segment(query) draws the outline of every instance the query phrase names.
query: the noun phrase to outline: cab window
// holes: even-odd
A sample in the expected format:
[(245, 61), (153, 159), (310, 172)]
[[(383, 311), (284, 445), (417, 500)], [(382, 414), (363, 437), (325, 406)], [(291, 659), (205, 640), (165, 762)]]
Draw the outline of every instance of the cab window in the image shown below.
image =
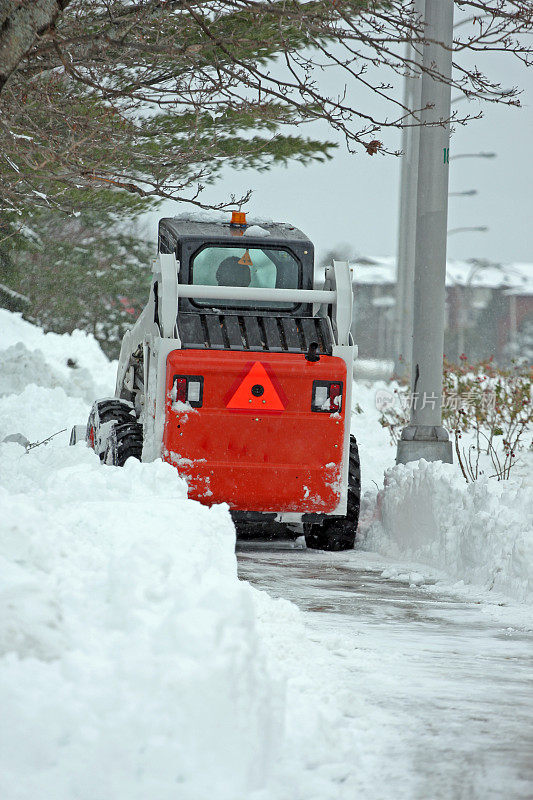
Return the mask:
[[(191, 259), (190, 280), (193, 285), (205, 285), (262, 288), (301, 288), (301, 272), (299, 263), (289, 251), (275, 248), (207, 246), (196, 253)], [(291, 303), (261, 302), (253, 302), (254, 307), (262, 307), (286, 309), (293, 307)], [(250, 307), (250, 301), (233, 301), (224, 303), (224, 307)], [(194, 300), (195, 304), (203, 306), (214, 305), (212, 300)]]

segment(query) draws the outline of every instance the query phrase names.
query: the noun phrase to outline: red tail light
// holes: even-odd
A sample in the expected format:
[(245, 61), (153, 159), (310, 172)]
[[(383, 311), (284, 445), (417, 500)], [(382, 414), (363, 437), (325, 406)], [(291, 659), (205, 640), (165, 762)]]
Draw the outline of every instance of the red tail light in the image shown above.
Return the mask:
[(186, 403), (187, 401), (187, 379), (183, 377), (181, 378), (175, 378), (174, 382), (174, 386), (173, 399), (175, 401)]
[(342, 397), (342, 387), (340, 383), (332, 383), (330, 386), (329, 396), (330, 400), (330, 410), (335, 411), (341, 410), (340, 409)]
[(201, 407), (203, 403), (203, 382), (204, 380), (202, 376), (174, 376), (173, 381), (173, 387), (171, 395), (171, 399), (175, 402), (180, 402), (185, 403), (193, 407)]
[(342, 405), (343, 382), (319, 381), (314, 381), (313, 384), (311, 410), (316, 412), (331, 413), (335, 413), (341, 411)]

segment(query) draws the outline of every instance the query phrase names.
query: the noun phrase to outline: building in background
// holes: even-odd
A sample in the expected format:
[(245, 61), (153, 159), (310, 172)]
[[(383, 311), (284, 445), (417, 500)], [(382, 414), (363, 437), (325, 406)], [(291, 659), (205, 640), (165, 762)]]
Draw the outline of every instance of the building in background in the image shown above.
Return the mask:
[[(500, 264), (483, 260), (473, 259), (467, 262), (451, 261), (447, 262), (446, 288), (445, 353), (452, 360), (457, 360), (463, 352), (472, 360), (481, 360), (493, 356), (497, 362), (503, 364), (517, 357), (533, 361), (533, 263)], [(353, 278), (355, 302), (353, 332), (358, 345), (360, 358), (392, 361), (394, 356), (394, 314), (396, 283), (396, 261), (394, 257), (363, 258), (353, 260)], [(410, 361), (411, 353), (403, 354), (406, 361)]]

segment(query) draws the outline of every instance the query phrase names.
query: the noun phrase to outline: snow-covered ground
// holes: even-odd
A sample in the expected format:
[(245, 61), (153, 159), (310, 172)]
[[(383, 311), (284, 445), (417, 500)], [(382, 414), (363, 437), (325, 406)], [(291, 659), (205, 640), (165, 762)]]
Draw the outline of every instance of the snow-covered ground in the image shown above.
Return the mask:
[[(510, 484), (461, 485), (452, 469), (423, 464), (390, 469), (383, 489), (383, 470), (394, 462), (394, 450), (377, 422), (376, 384), (356, 382), (353, 399), (365, 410), (352, 423), (362, 451), (364, 501), (362, 550), (346, 554), (324, 554), (291, 549), (241, 547), (239, 582), (232, 521), (225, 507), (206, 508), (186, 498), (186, 486), (167, 464), (129, 462), (124, 469), (105, 467), (83, 444), (68, 448), (69, 427), (85, 421), (92, 398), (112, 394), (115, 370), (90, 336), (76, 332), (71, 336), (46, 335), (14, 315), (0, 309), (0, 798), (7, 800), (127, 800), (149, 798), (185, 800), (351, 800), (361, 794), (373, 799), (527, 798), (533, 791), (526, 747), (531, 735), (531, 698), (525, 692), (530, 643), (531, 541), (530, 472)], [(65, 428), (64, 432), (28, 452), (17, 442), (1, 443), (7, 434), (20, 433), (33, 444)]]

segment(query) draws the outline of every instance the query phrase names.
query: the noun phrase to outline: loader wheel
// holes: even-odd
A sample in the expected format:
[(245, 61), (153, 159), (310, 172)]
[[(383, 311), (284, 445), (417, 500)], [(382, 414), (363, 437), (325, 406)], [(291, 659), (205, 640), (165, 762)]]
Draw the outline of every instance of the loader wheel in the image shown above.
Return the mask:
[(120, 424), (114, 424), (106, 441), (106, 447), (103, 460), (105, 464), (123, 467), (129, 457), (133, 457), (139, 460), (142, 458), (143, 438), (143, 426), (135, 422), (127, 422)]
[(360, 463), (357, 443), (355, 437), (350, 436), (350, 446), (348, 484), (347, 511), (346, 517), (333, 517), (326, 519), (322, 525), (304, 525), (304, 530), (306, 546), (311, 549), (317, 549), (331, 551), (339, 551), (353, 549), (359, 516), (361, 483), (360, 478)]
[(87, 430), (86, 439), (88, 446), (92, 448), (99, 456), (102, 462), (104, 460), (107, 438), (113, 424), (118, 424), (135, 421), (135, 414), (133, 405), (127, 401), (115, 398), (105, 400), (97, 401), (92, 406), (87, 425)]

